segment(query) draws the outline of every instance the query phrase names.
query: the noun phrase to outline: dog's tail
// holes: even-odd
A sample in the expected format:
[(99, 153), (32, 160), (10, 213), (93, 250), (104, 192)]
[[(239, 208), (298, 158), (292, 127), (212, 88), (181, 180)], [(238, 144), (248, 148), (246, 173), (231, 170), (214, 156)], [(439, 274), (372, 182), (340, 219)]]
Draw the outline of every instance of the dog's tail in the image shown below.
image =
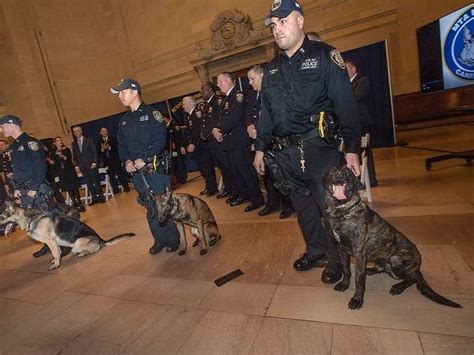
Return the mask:
[(417, 282), (417, 288), (420, 292), (421, 294), (435, 302), (446, 306), (458, 308), (462, 308), (462, 306), (461, 305), (446, 298), (435, 292), (428, 284), (420, 273)]
[(101, 241), (101, 246), (107, 246), (112, 245), (116, 243), (129, 238), (135, 236), (135, 233), (125, 233), (116, 236), (106, 241)]

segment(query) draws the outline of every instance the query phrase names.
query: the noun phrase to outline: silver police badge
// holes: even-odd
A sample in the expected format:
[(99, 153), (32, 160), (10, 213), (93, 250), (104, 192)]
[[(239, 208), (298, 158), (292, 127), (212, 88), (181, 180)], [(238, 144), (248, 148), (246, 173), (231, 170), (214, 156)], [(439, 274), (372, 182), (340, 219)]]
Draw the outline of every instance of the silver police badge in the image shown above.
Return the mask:
[(200, 111), (196, 111), (196, 117), (199, 119), (203, 118), (202, 117), (202, 112)]
[(161, 123), (164, 121), (164, 118), (160, 111), (156, 110), (154, 112), (153, 110), (153, 115), (156, 120)]
[(244, 97), (243, 93), (237, 93), (236, 96), (237, 101), (240, 103), (242, 103), (244, 101)]
[(271, 11), (275, 11), (276, 10), (281, 6), (281, 2), (283, 1), (280, 0), (274, 0), (271, 8)]
[(345, 70), (346, 68), (345, 62), (344, 61), (341, 55), (338, 50), (335, 49), (330, 52), (331, 59), (342, 69)]
[(39, 146), (38, 142), (34, 141), (31, 141), (27, 143), (29, 148), (33, 151), (37, 151), (39, 150)]

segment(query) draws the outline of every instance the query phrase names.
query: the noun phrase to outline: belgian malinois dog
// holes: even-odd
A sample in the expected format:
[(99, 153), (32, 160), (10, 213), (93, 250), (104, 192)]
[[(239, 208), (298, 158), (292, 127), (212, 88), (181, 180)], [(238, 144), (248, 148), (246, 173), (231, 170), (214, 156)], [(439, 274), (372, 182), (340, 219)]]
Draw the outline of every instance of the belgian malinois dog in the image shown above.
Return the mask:
[(37, 209), (24, 209), (14, 204), (14, 202), (9, 201), (5, 203), (5, 208), (0, 217), (0, 223), (3, 224), (14, 222), (33, 239), (46, 244), (49, 248), (54, 258), (49, 268), (50, 271), (60, 267), (61, 255), (59, 246), (70, 247), (75, 255), (79, 257), (94, 253), (98, 251), (105, 246), (110, 245), (127, 238), (134, 236), (134, 233), (127, 233), (119, 235), (107, 241), (103, 240), (92, 228), (77, 219), (71, 217), (61, 213), (47, 213)]
[[(350, 267), (350, 256), (355, 257), (355, 293), (348, 305), (350, 309), (357, 309), (362, 307), (365, 289), (366, 275), (371, 275), (382, 272), (387, 272), (391, 277), (403, 280), (392, 286), (390, 293), (396, 296), (412, 285), (416, 284), (418, 290), (425, 296), (433, 301), (446, 306), (461, 308), (460, 305), (436, 293), (425, 280), (420, 270), (421, 262), (421, 256), (415, 245), (405, 236), (367, 206), (358, 193), (363, 187), (359, 180), (347, 166), (341, 168), (337, 167), (331, 168), (324, 178), (324, 186), (326, 194), (327, 213), (333, 237), (339, 249), (343, 271), (343, 279), (333, 288), (337, 291), (343, 292), (349, 287), (351, 274)], [(367, 261), (375, 262), (375, 268), (367, 268)]]
[(180, 248), (177, 255), (182, 255), (186, 253), (187, 245), (184, 225), (191, 226), (191, 233), (196, 239), (192, 247), (196, 247), (200, 242), (201, 246), (200, 254), (203, 255), (207, 253), (207, 246), (213, 246), (217, 241), (221, 239), (215, 219), (207, 203), (201, 199), (185, 193), (173, 193), (166, 187), (166, 191), (155, 197), (158, 219), (160, 223), (164, 223), (169, 217), (176, 223), (180, 236)]

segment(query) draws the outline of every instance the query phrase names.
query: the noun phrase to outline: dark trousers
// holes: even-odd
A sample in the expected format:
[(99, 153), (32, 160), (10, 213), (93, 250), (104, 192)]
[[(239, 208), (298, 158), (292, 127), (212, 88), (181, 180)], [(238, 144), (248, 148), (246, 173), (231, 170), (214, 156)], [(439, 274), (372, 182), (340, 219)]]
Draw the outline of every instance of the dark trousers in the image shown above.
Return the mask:
[[(119, 180), (121, 186), (125, 189), (128, 185), (128, 179), (124, 169), (120, 163), (107, 162), (105, 165), (107, 168), (107, 172), (111, 186), (114, 192), (118, 192), (118, 182)], [(117, 178), (118, 176), (118, 180), (117, 182)]]
[(294, 210), (290, 198), (281, 194), (279, 190), (273, 185), (274, 181), (270, 173), (267, 172), (264, 176), (264, 180), (265, 186), (267, 193), (267, 198), (265, 206), (271, 210), (277, 210), (281, 209), (284, 211), (289, 211), (293, 212)]
[(322, 182), (323, 177), (330, 168), (338, 163), (339, 156), (335, 145), (328, 145), (322, 141), (318, 136), (304, 141), (304, 146), (305, 172), (302, 171), (300, 160), (300, 152), (297, 146), (292, 146), (286, 147), (281, 151), (275, 151), (276, 157), (280, 165), (284, 175), (290, 186), (290, 198), (293, 206), (296, 212), (299, 224), (302, 230), (306, 245), (306, 252), (310, 255), (316, 255), (325, 253), (330, 263), (339, 263), (340, 258), (336, 247), (332, 239), (321, 222), (321, 217), (324, 212), (325, 200), (324, 188)]
[(89, 193), (91, 194), (93, 202), (94, 201), (98, 201), (104, 199), (101, 186), (100, 183), (100, 179), (97, 167), (96, 169), (92, 169), (84, 167), (81, 166), (80, 168), (85, 181), (88, 187)]
[(177, 182), (183, 184), (187, 181), (188, 175), (186, 165), (185, 156), (180, 153), (181, 152), (173, 152), (173, 155), (177, 155), (172, 157), (172, 160), (173, 172)]
[(220, 148), (211, 148), (211, 155), (213, 160), (219, 169), (220, 169), (224, 185), (224, 190), (229, 193), (233, 195), (237, 195), (238, 191), (237, 190), (237, 186), (234, 181), (232, 174), (232, 170), (230, 162), (228, 156), (226, 152)]
[(228, 150), (228, 154), (232, 169), (233, 175), (237, 185), (238, 191), (238, 195), (243, 198), (248, 199), (253, 203), (259, 203), (264, 200), (260, 189), (258, 177), (252, 164), (252, 160), (250, 146), (245, 146), (239, 148)]
[(191, 158), (197, 163), (199, 171), (205, 180), (205, 189), (210, 192), (217, 191), (217, 184), (215, 172), (213, 159), (212, 158), (211, 151), (208, 146), (207, 142), (202, 141), (197, 144), (195, 148), (195, 151), (191, 154)]
[[(162, 225), (158, 222), (157, 216), (151, 216), (147, 213), (147, 219), (151, 233), (156, 243), (158, 243), (163, 246), (169, 246), (179, 245), (179, 233), (175, 224), (171, 218), (167, 220), (166, 224)], [(156, 195), (165, 191), (165, 186), (170, 187), (170, 176), (155, 172), (151, 174), (145, 174), (137, 173), (132, 177), (132, 181), (135, 188), (141, 196), (146, 196), (145, 184), (143, 179), (145, 178), (147, 183)]]

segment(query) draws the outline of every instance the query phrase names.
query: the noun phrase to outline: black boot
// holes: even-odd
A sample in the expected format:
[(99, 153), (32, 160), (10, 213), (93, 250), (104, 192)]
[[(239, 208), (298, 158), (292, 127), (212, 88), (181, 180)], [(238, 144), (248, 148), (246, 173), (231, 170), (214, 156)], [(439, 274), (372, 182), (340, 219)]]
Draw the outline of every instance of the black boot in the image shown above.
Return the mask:
[(78, 190), (77, 189), (69, 191), (69, 194), (73, 203), (74, 207), (76, 207), (80, 212), (84, 212), (86, 211), (85, 207), (82, 203), (80, 199), (80, 195)]

